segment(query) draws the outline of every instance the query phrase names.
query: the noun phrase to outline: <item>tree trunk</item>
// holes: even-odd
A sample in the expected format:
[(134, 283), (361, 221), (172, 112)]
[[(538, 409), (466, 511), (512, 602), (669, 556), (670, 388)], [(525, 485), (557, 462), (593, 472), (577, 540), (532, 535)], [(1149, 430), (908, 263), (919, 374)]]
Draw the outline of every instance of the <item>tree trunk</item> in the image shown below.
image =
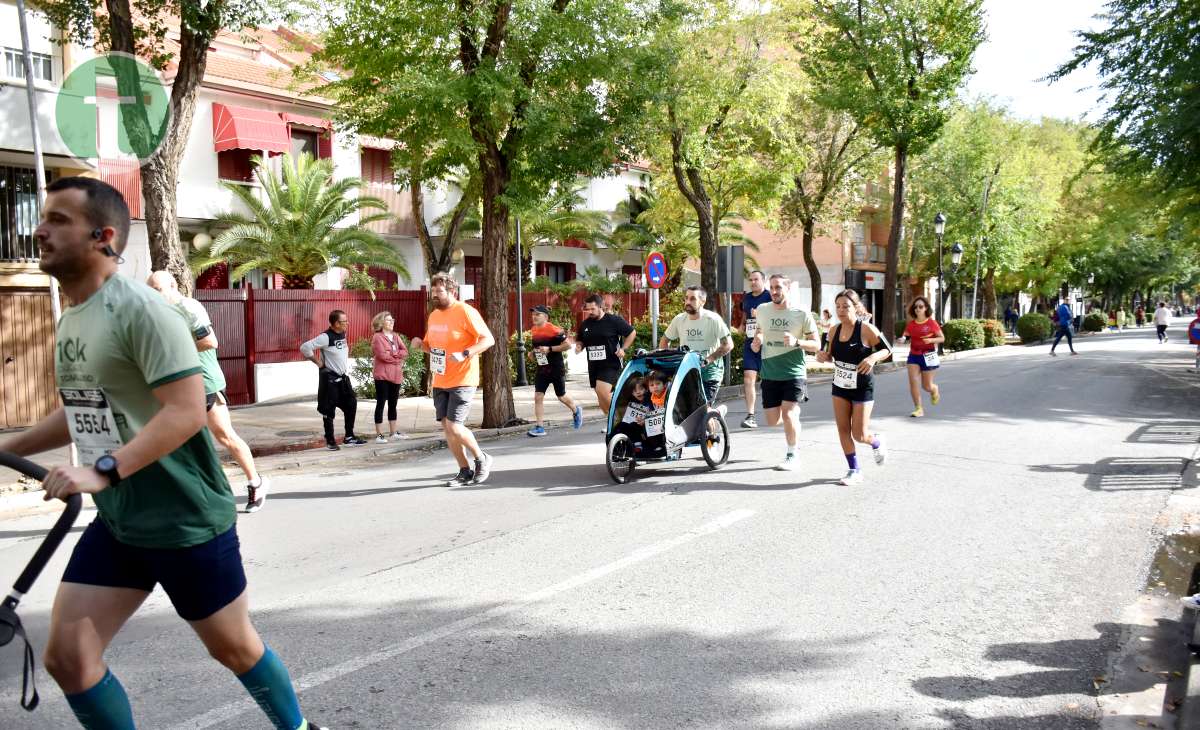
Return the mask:
[(810, 310), (820, 315), (822, 304), (822, 277), (813, 253), (813, 249), (815, 226), (815, 221), (811, 216), (803, 220), (803, 255), (810, 279), (811, 295), (811, 305)]
[(997, 314), (998, 306), (995, 288), (995, 266), (987, 268), (984, 279), (982, 289), (983, 318), (988, 319), (997, 319)]
[(881, 332), (894, 333), (896, 316), (895, 307), (895, 297), (898, 281), (898, 267), (902, 234), (905, 199), (906, 170), (908, 151), (906, 145), (901, 144), (895, 147), (895, 171), (892, 206), (892, 216), (887, 249), (885, 283), (881, 310), (876, 319), (876, 323)]
[(483, 178), (482, 200), (483, 204), (482, 238), (483, 268), (482, 314), (497, 343), (482, 356), (482, 378), (484, 409), (483, 428), (499, 428), (511, 421), (515, 412), (511, 389), (508, 350), (508, 322), (509, 260), (508, 229), (509, 209), (501, 199), (508, 181), (507, 172), (499, 154), (480, 153), (480, 166)]
[[(176, 205), (179, 167), (185, 151), (195, 110), (197, 92), (206, 67), (208, 50), (212, 34), (199, 30), (184, 22), (180, 29), (179, 52), (175, 57), (176, 71), (170, 94), (170, 114), (162, 143), (148, 158), (142, 158), (141, 174), (147, 233), (152, 269), (172, 272), (183, 295), (189, 296), (193, 293), (194, 281), (179, 234)], [(129, 0), (106, 0), (112, 50), (136, 55), (135, 33)], [(131, 139), (144, 139), (146, 134), (145, 115), (124, 114), (125, 126)], [(210, 14), (223, 12), (224, 3), (211, 3), (202, 13)]]
[[(178, 166), (157, 155), (141, 167), (145, 219), (152, 270), (165, 270), (172, 274), (184, 296), (191, 296), (194, 286), (194, 280), (181, 244), (177, 216)], [(292, 288), (313, 288), (310, 280), (308, 287), (287, 287)]]
[(284, 275), (282, 281), (284, 289), (291, 290), (310, 290), (316, 288), (312, 278), (299, 275)]

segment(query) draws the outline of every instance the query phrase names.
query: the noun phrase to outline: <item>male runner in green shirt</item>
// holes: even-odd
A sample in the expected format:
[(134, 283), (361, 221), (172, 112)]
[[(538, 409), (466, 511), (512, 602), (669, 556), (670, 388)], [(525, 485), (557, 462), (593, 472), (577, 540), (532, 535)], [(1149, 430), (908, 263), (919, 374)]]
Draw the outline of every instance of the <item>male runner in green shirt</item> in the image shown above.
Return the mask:
[(768, 425), (773, 426), (783, 422), (787, 447), (786, 457), (774, 469), (791, 472), (799, 467), (795, 449), (800, 429), (800, 403), (806, 400), (806, 352), (814, 354), (821, 349), (815, 320), (810, 313), (789, 304), (790, 278), (776, 273), (768, 279), (772, 302), (757, 307), (758, 330), (752, 342), (752, 351), (762, 353), (760, 376), (762, 383), (762, 403)]
[(217, 443), (229, 451), (247, 478), (247, 494), (246, 513), (253, 513), (263, 508), (269, 487), (269, 482), (258, 474), (249, 445), (234, 431), (225, 393), (226, 381), (217, 357), (218, 343), (211, 320), (203, 304), (193, 298), (183, 296), (173, 276), (168, 271), (155, 271), (147, 280), (146, 284), (161, 294), (168, 303), (180, 310), (188, 321), (199, 356), (205, 390), (207, 427)]
[(130, 225), (128, 205), (116, 189), (92, 178), (66, 177), (51, 183), (35, 236), (40, 248), (40, 268), (56, 278), (73, 305), (63, 313), (56, 336), (55, 375), (64, 405), (34, 427), (8, 440), (0, 449), (26, 456), (75, 443), (83, 466), (54, 468), (43, 482), (47, 500), (82, 493), (92, 493), (100, 516), (85, 529), (71, 556), (53, 606), (45, 663), (84, 728), (134, 729), (131, 706), (123, 687), (106, 665), (102, 655), (118, 631), (159, 584), (214, 657), (235, 673), (277, 729), (317, 730), (303, 717), (285, 665), (263, 642), (250, 621), (245, 579), (236, 531), (234, 499), (205, 426), (204, 389), (196, 346), (183, 316), (147, 286), (117, 274), (117, 261), (126, 244)]

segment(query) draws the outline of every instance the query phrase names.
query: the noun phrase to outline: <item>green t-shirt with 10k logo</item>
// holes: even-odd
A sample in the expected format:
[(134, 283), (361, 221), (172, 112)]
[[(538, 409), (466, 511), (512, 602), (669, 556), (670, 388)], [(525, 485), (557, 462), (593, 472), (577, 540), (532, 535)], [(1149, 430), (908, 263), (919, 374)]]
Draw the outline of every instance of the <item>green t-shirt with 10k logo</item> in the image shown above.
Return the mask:
[[(710, 310), (701, 308), (699, 318), (694, 320), (685, 312), (674, 317), (665, 332), (665, 337), (671, 341), (678, 341), (700, 356), (702, 361), (718, 348), (723, 338), (730, 336), (730, 331), (721, 316)], [(723, 358), (703, 367), (703, 379), (707, 381), (721, 380), (723, 376), (724, 362)]]
[(756, 314), (759, 329), (763, 334), (761, 378), (766, 380), (785, 381), (806, 377), (806, 367), (805, 352), (799, 347), (785, 344), (784, 333), (791, 333), (796, 340), (816, 339), (816, 323), (811, 314), (805, 310), (788, 308), (780, 309), (772, 302), (758, 306)]
[[(89, 299), (64, 311), (57, 330), (55, 359), (56, 381), (67, 412), (68, 429), (80, 452), (81, 463), (90, 467), (100, 455), (130, 442), (162, 407), (151, 391), (161, 386), (201, 372), (195, 341), (182, 313), (149, 287), (115, 274)], [(207, 429), (202, 429), (174, 451), (94, 496), (101, 519), (119, 542), (145, 548), (182, 548), (204, 543), (231, 528), (236, 518), (234, 497), (223, 472)]]

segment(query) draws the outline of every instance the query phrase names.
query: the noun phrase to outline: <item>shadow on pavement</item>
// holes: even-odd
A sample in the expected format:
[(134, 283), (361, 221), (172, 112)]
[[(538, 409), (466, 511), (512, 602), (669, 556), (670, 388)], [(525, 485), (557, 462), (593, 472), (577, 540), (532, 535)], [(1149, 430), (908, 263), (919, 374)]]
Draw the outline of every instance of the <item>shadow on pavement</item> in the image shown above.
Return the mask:
[[(1156, 686), (1179, 681), (1170, 669), (1185, 666), (1187, 659), (1186, 642), (1191, 628), (1181, 622), (1160, 619), (1149, 635), (1152, 645), (1145, 653), (1166, 659), (1167, 666), (1140, 666), (1138, 672), (1124, 672), (1115, 686), (1106, 675), (1109, 658), (1130, 635), (1137, 631), (1145, 632), (1146, 627), (1115, 623), (1099, 623), (1094, 626), (1099, 635), (1092, 638), (1042, 642), (1018, 642), (992, 645), (985, 653), (985, 658), (994, 662), (1012, 662), (1050, 668), (992, 677), (948, 676), (923, 678), (913, 683), (914, 690), (924, 695), (959, 703), (966, 703), (992, 697), (1025, 699), (1058, 695), (1101, 695), (1138, 693)], [(958, 709), (946, 709), (939, 714), (956, 728), (987, 730), (1005, 730), (1021, 728), (1094, 728), (1099, 717), (1097, 704), (1064, 707), (1062, 714), (1042, 717), (976, 717)], [(1179, 696), (1182, 690), (1172, 686), (1166, 696)], [(1152, 722), (1161, 719), (1138, 717), (1127, 718)]]
[(1186, 477), (1191, 460), (1180, 457), (1107, 457), (1091, 464), (1048, 464), (1030, 466), (1031, 471), (1043, 473), (1070, 473), (1087, 475), (1083, 486), (1089, 490), (1106, 492), (1192, 489), (1197, 486), (1195, 477)]
[(1183, 445), (1200, 443), (1200, 425), (1192, 421), (1165, 421), (1161, 419), (1154, 423), (1147, 424), (1137, 429), (1126, 439), (1126, 443), (1171, 444), (1178, 444)]
[[(904, 727), (908, 712), (852, 714), (831, 725), (804, 699), (804, 686), (817, 693), (826, 677), (870, 650), (871, 635), (850, 635), (803, 642), (772, 631), (711, 632), (661, 627), (634, 605), (619, 605), (638, 598), (602, 598), (604, 628), (548, 618), (551, 611), (580, 609), (534, 604), (473, 624), (468, 618), (493, 609), (494, 605), (418, 600), (350, 607), (333, 602), (254, 614), (257, 627), (300, 684), (320, 672), (323, 679), (300, 694), (303, 710), (313, 720), (340, 728), (536, 727), (768, 727), (782, 713), (799, 713), (805, 722), (787, 723), (792, 728)], [(209, 658), (182, 620), (159, 613), (132, 619), (138, 639), (120, 634), (106, 658), (130, 694), (140, 727), (167, 727), (247, 696), (226, 670)], [(65, 700), (43, 671), (43, 704), (36, 714), (22, 717), (21, 728), (73, 727)], [(19, 687), (20, 662), (0, 662), (0, 705), (15, 707), (14, 690)], [(256, 708), (218, 726), (251, 729), (269, 727)], [(36, 645), (44, 645), (45, 615), (25, 617)], [(793, 693), (781, 708), (779, 692)], [(632, 626), (619, 623), (627, 615)]]

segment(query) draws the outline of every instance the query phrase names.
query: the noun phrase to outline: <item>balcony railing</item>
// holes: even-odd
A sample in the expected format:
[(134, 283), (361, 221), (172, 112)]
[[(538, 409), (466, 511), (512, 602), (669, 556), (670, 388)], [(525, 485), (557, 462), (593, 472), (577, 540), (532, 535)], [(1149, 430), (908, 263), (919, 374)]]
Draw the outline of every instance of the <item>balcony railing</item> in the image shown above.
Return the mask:
[(32, 168), (0, 166), (0, 261), (35, 262), (39, 255), (38, 247), (33, 235), (39, 221), (40, 214), (36, 190), (35, 174)]

